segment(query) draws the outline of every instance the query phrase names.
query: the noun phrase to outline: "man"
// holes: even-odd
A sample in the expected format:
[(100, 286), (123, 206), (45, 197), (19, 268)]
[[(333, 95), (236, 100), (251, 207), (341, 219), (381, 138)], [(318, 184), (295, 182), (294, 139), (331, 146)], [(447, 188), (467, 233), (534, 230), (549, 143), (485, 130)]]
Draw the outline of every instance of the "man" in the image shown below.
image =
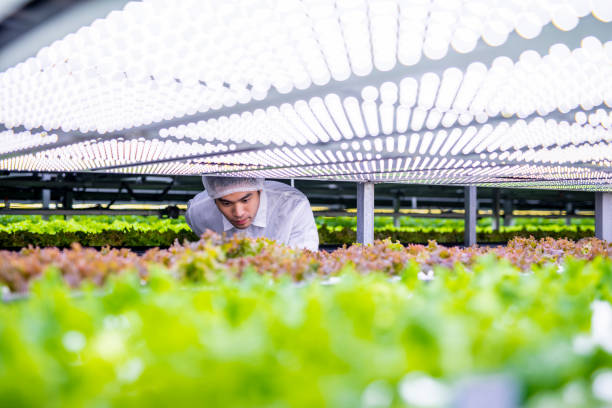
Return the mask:
[(308, 199), (297, 189), (282, 183), (271, 181), (265, 181), (261, 178), (250, 178), (203, 176), (204, 191), (196, 195), (188, 204), (186, 215), (187, 223), (198, 236), (208, 229), (231, 236), (238, 232), (250, 237), (265, 237), (290, 246), (314, 251), (318, 250), (318, 233)]

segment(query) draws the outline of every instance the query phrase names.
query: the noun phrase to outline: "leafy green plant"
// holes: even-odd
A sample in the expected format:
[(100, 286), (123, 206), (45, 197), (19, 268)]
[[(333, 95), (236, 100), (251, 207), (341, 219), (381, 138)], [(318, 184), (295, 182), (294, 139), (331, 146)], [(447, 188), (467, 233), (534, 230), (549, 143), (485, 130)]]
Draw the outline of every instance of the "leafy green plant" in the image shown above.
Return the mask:
[[(156, 217), (120, 216), (76, 216), (66, 220), (54, 215), (47, 221), (35, 216), (0, 216), (0, 247), (49, 246), (69, 247), (74, 241), (85, 246), (170, 246), (176, 241), (181, 242), (185, 240), (194, 241), (198, 239), (183, 219), (160, 219)], [(542, 238), (547, 237), (577, 239), (593, 236), (594, 230), (593, 226), (565, 225), (531, 226), (502, 227), (499, 232), (487, 227), (479, 227), (477, 241), (483, 243), (501, 243), (506, 242), (517, 236)], [(431, 240), (447, 244), (455, 244), (463, 242), (463, 227), (461, 221), (458, 226), (454, 224), (443, 224), (428, 228), (407, 226), (396, 228), (391, 226), (377, 227), (374, 234), (377, 239), (386, 239), (397, 240), (404, 243), (426, 243)], [(350, 244), (356, 241), (356, 228), (339, 221), (340, 225), (333, 225), (322, 224), (318, 225), (320, 244)], [(443, 220), (457, 223), (457, 220)]]
[[(37, 267), (27, 299), (0, 304), (0, 406), (221, 406), (364, 407), (449, 406), (460, 400), (467, 387), (482, 378), (505, 379), (523, 406), (600, 406), (611, 403), (605, 389), (612, 357), (610, 332), (612, 291), (612, 246), (596, 239), (579, 241), (516, 239), (504, 248), (447, 248), (434, 243), (405, 247), (384, 240), (369, 246), (354, 245), (329, 254), (295, 250), (264, 240), (230, 239), (208, 234), (203, 240), (137, 256), (126, 250), (58, 249), (27, 249), (19, 253), (0, 252), (2, 266), (9, 263), (23, 271)], [(66, 272), (91, 273), (106, 268), (104, 281), (83, 280), (72, 286)], [(425, 388), (436, 393), (417, 392)]]
[(148, 217), (130, 216), (76, 216), (66, 220), (56, 216), (47, 221), (35, 216), (5, 216), (0, 227), (0, 247), (21, 247), (29, 245), (40, 246), (69, 246), (75, 242), (88, 246), (169, 246), (175, 241), (194, 240), (198, 238), (191, 230), (183, 219), (163, 219), (153, 216)]
[(390, 240), (381, 240), (366, 246), (359, 245), (345, 246), (332, 252), (293, 249), (263, 238), (250, 239), (237, 236), (227, 239), (213, 233), (206, 233), (199, 241), (173, 245), (167, 249), (152, 248), (140, 256), (128, 249), (111, 249), (106, 247), (99, 251), (76, 244), (69, 249), (47, 248), (26, 248), (19, 251), (0, 251), (0, 282), (13, 292), (26, 292), (31, 280), (41, 275), (47, 267), (57, 268), (72, 287), (78, 287), (84, 282), (92, 282), (98, 285), (104, 284), (109, 276), (137, 270), (142, 281), (147, 282), (147, 272), (152, 265), (160, 265), (170, 270), (181, 279), (195, 281), (214, 281), (220, 276), (240, 277), (252, 272), (268, 276), (272, 279), (288, 278), (294, 281), (302, 281), (314, 276), (336, 276), (348, 263), (359, 272), (379, 271), (397, 277), (407, 264), (415, 263), (423, 270), (430, 271), (437, 266), (452, 268), (459, 263), (469, 269), (479, 256), (489, 254), (498, 259), (503, 259), (528, 272), (534, 265), (559, 264), (567, 257), (590, 260), (598, 256), (612, 257), (612, 244), (593, 238), (577, 241), (552, 239), (516, 238), (509, 242), (507, 246), (489, 247), (446, 247), (431, 240), (427, 245), (410, 245), (406, 247)]
[[(516, 237), (527, 237), (532, 236), (538, 239), (548, 237), (578, 240), (582, 238), (593, 237), (595, 228), (588, 226), (567, 226), (552, 225), (539, 227), (522, 226), (502, 227), (499, 232), (487, 227), (477, 227), (477, 241), (481, 243), (504, 243)], [(375, 229), (374, 234), (376, 239), (389, 239), (406, 243), (425, 243), (431, 240), (446, 244), (455, 244), (464, 242), (463, 228), (442, 227), (425, 229), (408, 227), (386, 227)], [(319, 228), (320, 243), (350, 244), (356, 241), (356, 228), (338, 226), (332, 227), (322, 224)]]
[[(439, 218), (421, 218), (409, 216), (399, 216), (400, 227), (410, 227), (424, 229), (436, 229), (440, 228), (463, 229), (463, 219)], [(525, 227), (542, 227), (555, 225), (560, 226), (565, 226), (567, 221), (563, 218), (512, 217), (512, 226)], [(315, 218), (317, 225), (325, 225), (329, 227), (356, 227), (356, 217), (338, 216), (340, 217), (329, 217), (319, 216)], [(394, 227), (394, 221), (392, 216), (375, 216), (375, 228)], [(570, 226), (594, 226), (594, 218), (572, 218)], [(484, 217), (478, 219), (478, 226), (483, 227), (492, 227), (492, 217)]]

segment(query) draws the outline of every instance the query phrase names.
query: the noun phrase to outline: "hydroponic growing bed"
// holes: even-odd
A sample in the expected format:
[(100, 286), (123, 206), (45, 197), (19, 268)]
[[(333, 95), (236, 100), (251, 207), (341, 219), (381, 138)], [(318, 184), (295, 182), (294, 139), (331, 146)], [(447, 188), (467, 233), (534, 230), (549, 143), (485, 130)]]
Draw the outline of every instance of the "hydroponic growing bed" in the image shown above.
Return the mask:
[[(67, 247), (76, 242), (83, 246), (94, 247), (106, 246), (121, 247), (169, 247), (175, 242), (194, 241), (198, 239), (185, 222), (184, 217), (177, 219), (160, 219), (154, 216), (147, 217), (129, 216), (116, 217), (102, 216), (77, 216), (65, 221), (62, 216), (55, 216), (48, 220), (44, 220), (39, 216), (0, 216), (0, 248), (13, 249), (30, 246), (48, 247), (52, 246)], [(515, 237), (554, 238), (580, 239), (594, 236), (594, 228), (590, 225), (575, 225), (571, 226), (553, 225), (527, 225), (511, 227), (503, 227), (496, 231), (489, 227), (478, 228), (478, 242), (482, 244), (487, 243), (505, 243)], [(389, 225), (373, 229), (376, 239), (389, 239), (403, 243), (426, 243), (431, 240), (445, 244), (457, 244), (463, 240), (463, 228), (455, 223), (450, 223), (450, 227), (394, 227)], [(356, 241), (356, 227), (348, 225), (334, 225), (332, 220), (331, 225), (323, 223), (318, 224), (319, 241), (322, 246), (350, 244)]]

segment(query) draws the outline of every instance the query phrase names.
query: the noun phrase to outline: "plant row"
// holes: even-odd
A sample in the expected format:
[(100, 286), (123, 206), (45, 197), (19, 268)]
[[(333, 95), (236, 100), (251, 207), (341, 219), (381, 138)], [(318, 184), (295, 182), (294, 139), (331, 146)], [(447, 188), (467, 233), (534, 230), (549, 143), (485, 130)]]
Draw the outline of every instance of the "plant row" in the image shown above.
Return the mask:
[[(531, 236), (537, 239), (549, 237), (576, 240), (594, 236), (594, 228), (587, 226), (552, 226), (524, 227), (517, 226), (509, 227), (501, 227), (499, 232), (488, 227), (477, 227), (477, 243), (505, 243), (516, 237), (522, 237), (527, 238)], [(374, 233), (375, 239), (388, 239), (405, 243), (425, 243), (431, 240), (445, 244), (456, 244), (464, 242), (464, 228), (455, 229), (447, 227), (431, 229), (424, 229), (408, 227), (385, 227), (383, 228), (375, 228)], [(349, 227), (331, 227), (323, 225), (318, 228), (321, 243), (350, 244), (356, 241), (356, 229)]]
[[(4, 217), (5, 224), (0, 225), (0, 247), (49, 246), (67, 247), (76, 242), (86, 246), (171, 246), (177, 239), (180, 243), (186, 240), (195, 242), (198, 238), (183, 220), (160, 219), (156, 217), (110, 217), (106, 216), (90, 217), (79, 216), (66, 220), (55, 218), (47, 221), (29, 217)], [(541, 238), (548, 237), (578, 240), (582, 238), (593, 236), (593, 228), (589, 226), (565, 226), (552, 225), (535, 227), (503, 227), (497, 232), (488, 227), (478, 227), (477, 241), (481, 243), (504, 243), (517, 236)], [(406, 243), (426, 243), (430, 240), (447, 244), (463, 243), (463, 230), (459, 228), (441, 227), (433, 229), (426, 229), (410, 227), (386, 227), (375, 229), (375, 239), (389, 239)], [(318, 225), (320, 244), (350, 244), (356, 241), (356, 232), (354, 227)]]
[(247, 271), (251, 271), (274, 278), (290, 278), (295, 281), (301, 281), (309, 277), (329, 277), (337, 274), (349, 263), (358, 271), (364, 273), (378, 271), (391, 276), (399, 275), (406, 268), (416, 268), (427, 274), (437, 266), (452, 268), (459, 264), (469, 268), (479, 256), (488, 255), (500, 261), (508, 262), (526, 272), (537, 266), (561, 263), (566, 257), (589, 260), (599, 257), (612, 257), (612, 244), (593, 238), (577, 241), (549, 238), (537, 240), (533, 238), (514, 238), (506, 246), (488, 247), (446, 247), (431, 240), (428, 245), (411, 244), (406, 247), (388, 240), (377, 241), (373, 244), (364, 246), (358, 244), (342, 247), (332, 252), (300, 250), (277, 244), (265, 238), (251, 239), (236, 237), (228, 239), (213, 233), (206, 233), (199, 241), (180, 244), (176, 243), (167, 249), (153, 248), (140, 255), (128, 249), (112, 249), (107, 247), (98, 250), (75, 244), (69, 249), (27, 247), (19, 251), (0, 251), (0, 283), (10, 292), (26, 292), (31, 279), (41, 275), (44, 270), (51, 266), (57, 268), (70, 286), (76, 288), (85, 280), (101, 286), (109, 276), (129, 271), (138, 273), (141, 280), (146, 281), (151, 266), (160, 265), (168, 269), (180, 279), (195, 282), (213, 282), (220, 276), (225, 277), (230, 276), (239, 277)]
[[(29, 299), (0, 305), (0, 406), (164, 406), (419, 407), (461, 406), (485, 395), (488, 406), (581, 407), (609, 405), (612, 356), (612, 247), (594, 238), (582, 241), (517, 239), (505, 247), (457, 249), (436, 245), (403, 247), (387, 241), (364, 247), (356, 245), (328, 253), (295, 250), (263, 240), (231, 239), (208, 235), (198, 242), (149, 251), (141, 257), (127, 250), (57, 249), (25, 249), (19, 253), (0, 251), (2, 277), (20, 275), (30, 292)], [(78, 297), (71, 289), (79, 286)]]
[[(463, 219), (451, 218), (423, 218), (408, 216), (399, 216), (399, 227), (426, 228), (434, 229), (443, 228), (459, 229), (463, 228)], [(525, 227), (552, 226), (566, 226), (566, 218), (512, 217), (511, 222), (512, 226)], [(356, 217), (341, 216), (333, 217), (318, 216), (315, 219), (318, 225), (324, 224), (331, 227), (356, 227)], [(374, 224), (376, 228), (392, 227), (395, 225), (393, 216), (384, 216), (378, 215), (374, 217)], [(589, 217), (585, 218), (572, 218), (569, 225), (576, 226), (594, 226), (594, 218)], [(493, 221), (493, 217), (484, 217), (478, 219), (477, 225), (480, 227), (492, 227)]]
[[(174, 219), (151, 216), (117, 215), (78, 215), (68, 217), (74, 223), (82, 224), (86, 227), (93, 228), (98, 228), (104, 224), (113, 224), (117, 225), (124, 222), (131, 224), (155, 224), (160, 226), (185, 224), (184, 215)], [(409, 216), (400, 216), (399, 221), (399, 226), (421, 229), (437, 229), (442, 228), (461, 229), (463, 225), (463, 219), (439, 218), (421, 218)], [(565, 226), (567, 221), (563, 218), (536, 218), (512, 217), (512, 226), (522, 227), (559, 226)], [(0, 215), (0, 226), (26, 221), (45, 224), (49, 221), (63, 221), (66, 217), (57, 215), (49, 216), (46, 221), (41, 215)], [(340, 216), (331, 217), (317, 216), (315, 220), (317, 225), (325, 225), (329, 227), (347, 227), (356, 228), (356, 217)], [(376, 215), (374, 219), (375, 228), (394, 227), (394, 218), (390, 216), (384, 216)], [(571, 226), (594, 226), (594, 218), (571, 218)], [(478, 227), (492, 227), (492, 217), (478, 218)]]

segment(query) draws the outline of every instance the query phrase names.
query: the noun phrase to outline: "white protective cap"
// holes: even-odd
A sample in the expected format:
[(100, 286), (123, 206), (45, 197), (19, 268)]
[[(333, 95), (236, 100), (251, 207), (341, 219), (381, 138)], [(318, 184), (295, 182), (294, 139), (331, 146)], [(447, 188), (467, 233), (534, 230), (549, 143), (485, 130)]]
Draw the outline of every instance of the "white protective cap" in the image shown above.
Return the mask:
[(264, 178), (258, 178), (232, 177), (212, 176), (202, 176), (203, 184), (206, 191), (211, 198), (215, 199), (237, 192), (243, 192), (263, 190), (264, 186)]

